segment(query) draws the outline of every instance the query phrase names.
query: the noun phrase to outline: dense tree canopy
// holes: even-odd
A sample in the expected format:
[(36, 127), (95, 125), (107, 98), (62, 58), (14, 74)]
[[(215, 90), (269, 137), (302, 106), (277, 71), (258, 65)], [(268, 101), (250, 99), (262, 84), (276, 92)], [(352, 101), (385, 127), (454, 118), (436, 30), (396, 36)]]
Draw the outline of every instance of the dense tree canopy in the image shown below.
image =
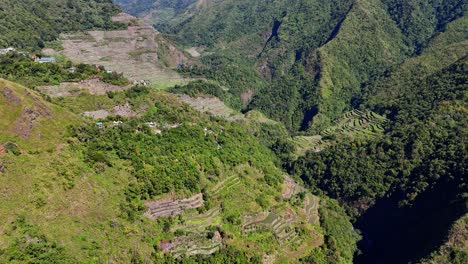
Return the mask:
[(111, 17), (119, 12), (119, 7), (114, 4), (111, 0), (87, 1), (79, 0), (49, 0), (35, 1), (21, 0), (17, 1), (5, 0), (0, 3), (0, 48), (5, 48), (11, 46), (21, 49), (34, 49), (43, 48), (46, 42), (55, 40), (61, 32), (88, 30), (94, 28), (110, 29), (121, 26), (111, 21)]

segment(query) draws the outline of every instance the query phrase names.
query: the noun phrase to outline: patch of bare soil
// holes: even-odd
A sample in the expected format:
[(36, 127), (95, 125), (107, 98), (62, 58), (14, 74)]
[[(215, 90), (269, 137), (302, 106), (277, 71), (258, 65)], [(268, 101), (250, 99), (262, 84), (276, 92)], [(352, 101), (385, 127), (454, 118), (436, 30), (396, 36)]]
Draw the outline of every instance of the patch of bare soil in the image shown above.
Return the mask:
[[(14, 123), (12, 132), (22, 138), (29, 138), (36, 122), (41, 118), (46, 118), (52, 116), (52, 112), (50, 108), (45, 105), (44, 103), (40, 102), (39, 98), (35, 96), (29, 91), (25, 90), (26, 95), (33, 100), (33, 105), (24, 108), (21, 114)], [(16, 97), (12, 92), (9, 98), (16, 98), (12, 101), (17, 101)]]
[(206, 112), (211, 115), (222, 117), (228, 120), (235, 121), (244, 119), (243, 115), (236, 112), (224, 104), (219, 98), (207, 96), (203, 97), (191, 97), (188, 95), (178, 95), (179, 99), (189, 105), (193, 108), (199, 111), (204, 113)]
[(7, 102), (13, 105), (16, 105), (20, 103), (21, 101), (21, 99), (17, 96), (16, 96), (11, 88), (7, 87), (5, 87), (4, 92), (4, 96)]
[(126, 30), (104, 31), (91, 31), (86, 33), (62, 35), (64, 55), (70, 58), (76, 62), (99, 65), (103, 65), (106, 69), (118, 72), (122, 72), (128, 78), (133, 81), (148, 80), (151, 85), (163, 85), (169, 83), (183, 83), (186, 81), (179, 74), (168, 68), (175, 67), (179, 64), (185, 64), (190, 61), (183, 51), (178, 50), (174, 45), (164, 38), (150, 25), (134, 17), (125, 14), (121, 14), (113, 19), (116, 21), (129, 22), (130, 26)]
[(139, 116), (138, 115), (137, 113), (133, 111), (132, 106), (127, 102), (126, 104), (122, 105), (115, 106), (113, 109), (114, 114), (120, 116), (130, 118)]
[(0, 145), (0, 156), (4, 155), (6, 152), (6, 150), (4, 146), (2, 145)]
[(89, 117), (95, 119), (102, 119), (106, 118), (111, 115), (119, 116), (129, 118), (138, 117), (139, 115), (138, 113), (134, 111), (131, 105), (127, 102), (126, 104), (114, 106), (111, 112), (108, 111), (103, 109), (92, 111), (87, 111), (83, 113), (84, 116)]
[(94, 78), (90, 79), (77, 82), (64, 82), (59, 85), (51, 86), (41, 86), (36, 89), (52, 97), (63, 97), (77, 95), (83, 91), (87, 91), (93, 95), (103, 95), (107, 92), (114, 91), (121, 91), (129, 88), (129, 86), (118, 86), (103, 82), (98, 78)]
[(197, 58), (201, 56), (201, 54), (199, 50), (195, 47), (194, 47), (184, 50), (189, 53), (192, 57)]
[(304, 191), (304, 189), (293, 180), (290, 176), (286, 175), (284, 175), (284, 187), (282, 193), (281, 193), (283, 198), (288, 199), (289, 199), (294, 195), (302, 191)]
[(241, 100), (243, 105), (246, 106), (250, 103), (254, 95), (254, 91), (250, 89), (250, 90), (247, 91), (241, 94)]
[(110, 115), (108, 111), (104, 110), (97, 110), (95, 111), (88, 111), (83, 113), (84, 116), (89, 117), (95, 119), (103, 119), (109, 116)]

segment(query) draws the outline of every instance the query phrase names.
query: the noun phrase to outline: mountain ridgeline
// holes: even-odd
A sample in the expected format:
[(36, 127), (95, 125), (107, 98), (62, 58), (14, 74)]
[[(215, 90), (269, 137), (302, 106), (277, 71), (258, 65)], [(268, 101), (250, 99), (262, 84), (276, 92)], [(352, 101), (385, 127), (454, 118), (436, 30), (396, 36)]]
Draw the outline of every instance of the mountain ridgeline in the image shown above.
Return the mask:
[[(124, 9), (134, 14), (143, 16), (154, 10), (171, 10), (177, 14), (172, 18), (157, 16), (156, 27), (163, 32), (173, 35), (175, 39), (186, 46), (204, 47), (215, 52), (202, 58), (202, 69), (192, 70), (192, 74), (203, 72), (228, 87), (235, 96), (230, 105), (245, 109), (258, 109), (275, 119), (282, 121), (292, 131), (305, 130), (320, 131), (346, 111), (354, 107), (365, 85), (409, 57), (422, 52), (432, 38), (446, 29), (447, 24), (463, 15), (467, 8), (465, 1), (424, 1), (336, 0), (332, 1), (310, 0), (286, 1), (225, 1), (169, 1), (152, 1), (148, 9), (140, 10), (140, 1), (129, 1), (134, 4), (124, 5)], [(256, 74), (244, 75), (252, 69)], [(240, 96), (246, 93), (254, 97)], [(271, 104), (279, 106), (273, 109)]]

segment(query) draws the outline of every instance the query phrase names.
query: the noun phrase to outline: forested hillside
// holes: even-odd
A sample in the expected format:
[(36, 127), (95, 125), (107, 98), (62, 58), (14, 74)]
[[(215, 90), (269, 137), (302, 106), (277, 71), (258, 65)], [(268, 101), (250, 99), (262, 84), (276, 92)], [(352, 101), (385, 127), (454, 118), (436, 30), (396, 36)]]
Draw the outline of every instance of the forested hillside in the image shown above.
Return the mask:
[[(315, 256), (319, 263), (339, 262), (350, 263), (360, 235), (352, 227), (350, 218), (335, 200), (312, 194), (281, 169), (279, 159), (270, 148), (281, 138), (288, 137), (282, 124), (269, 120), (259, 113), (240, 114), (242, 120), (227, 120), (196, 111), (176, 96), (141, 84), (130, 85), (125, 76), (100, 66), (73, 62), (76, 58), (59, 57), (52, 63), (39, 63), (26, 53), (15, 51), (0, 55), (0, 79), (0, 102), (0, 187), (3, 198), (0, 204), (0, 263), (199, 263), (236, 263), (291, 262)], [(31, 5), (5, 5), (24, 11), (24, 20), (11, 16), (5, 17), (6, 25), (24, 25), (24, 35), (16, 35), (19, 31), (7, 30), (8, 34), (20, 37), (6, 44), (36, 51), (50, 40), (55, 40), (59, 33), (99, 28), (115, 28), (111, 18), (119, 9), (105, 1), (68, 1), (53, 7), (63, 14), (60, 19), (44, 11), (48, 2), (41, 2)], [(51, 29), (36, 35), (34, 29), (42, 26)], [(190, 84), (206, 87), (204, 80)], [(130, 25), (128, 30), (136, 29), (135, 25)], [(27, 23), (31, 17), (35, 23)], [(10, 14), (15, 11), (3, 9)], [(60, 41), (53, 45), (59, 48)]]
[[(310, 129), (315, 132), (323, 129), (344, 112), (355, 106), (355, 99), (361, 95), (361, 86), (409, 57), (422, 51), (432, 37), (445, 30), (448, 23), (463, 15), (467, 7), (465, 1), (390, 1), (368, 0), (353, 1), (343, 0), (330, 1), (312, 0), (286, 1), (213, 1), (209, 8), (202, 8), (181, 22), (179, 17), (156, 27), (169, 34), (188, 47), (206, 47), (214, 53), (201, 58), (202, 67), (190, 70), (191, 74), (203, 74), (219, 81), (221, 85), (227, 86), (240, 102), (242, 93), (253, 94), (254, 98), (243, 96), (243, 102), (231, 103), (235, 107), (261, 110), (271, 117), (283, 121), (291, 131)], [(165, 1), (153, 1), (155, 6), (163, 6)], [(272, 110), (271, 104), (279, 105), (278, 110)], [(128, 7), (129, 12), (141, 12)]]
[[(208, 85), (184, 90), (190, 94), (208, 93), (219, 97), (233, 107), (247, 111), (255, 109), (284, 124), (295, 137), (290, 141), (279, 141), (272, 147), (281, 157), (284, 169), (302, 179), (314, 192), (328, 195), (339, 200), (364, 234), (356, 259), (359, 263), (400, 263), (430, 261), (430, 257), (453, 263), (467, 262), (466, 247), (441, 246), (449, 236), (450, 227), (467, 212), (466, 201), (467, 116), (466, 107), (467, 77), (467, 1), (338, 0), (334, 1), (307, 0), (287, 1), (210, 1), (211, 6), (191, 12), (193, 5), (180, 5), (178, 13), (188, 15), (153, 19), (157, 28), (188, 48), (196, 48), (201, 54), (198, 64), (181, 70), (187, 75), (208, 77), (212, 82)], [(462, 228), (464, 220), (459, 220), (452, 230)], [(164, 1), (154, 1), (160, 8)]]
[(38, 1), (20, 0), (16, 1), (6, 0), (0, 1), (0, 48), (6, 48), (10, 46), (22, 49), (36, 49), (43, 48), (45, 42), (55, 40), (60, 33), (64, 32), (88, 30), (94, 28), (110, 29), (120, 27), (109, 19), (121, 9), (110, 0), (95, 1), (75, 0), (68, 1), (64, 0), (44, 0)]

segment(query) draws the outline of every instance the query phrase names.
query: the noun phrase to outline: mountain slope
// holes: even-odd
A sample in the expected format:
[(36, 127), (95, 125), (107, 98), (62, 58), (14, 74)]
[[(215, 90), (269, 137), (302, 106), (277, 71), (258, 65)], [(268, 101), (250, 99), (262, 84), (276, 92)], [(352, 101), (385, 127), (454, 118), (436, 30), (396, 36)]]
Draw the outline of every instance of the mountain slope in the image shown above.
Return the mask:
[[(391, 1), (369, 0), (349, 1), (343, 0), (331, 1), (309, 0), (265, 2), (261, 1), (225, 1), (214, 1), (210, 7), (201, 9), (181, 21), (176, 19), (170, 21), (161, 29), (188, 47), (209, 47), (210, 53), (201, 58), (202, 74), (218, 81), (230, 91), (238, 101), (247, 94), (254, 95), (230, 105), (241, 108), (258, 109), (275, 119), (283, 122), (292, 131), (311, 129), (314, 133), (322, 130), (353, 106), (361, 94), (361, 86), (382, 74), (416, 52), (420, 52), (427, 46), (430, 39), (446, 29), (447, 24), (463, 15), (467, 7), (464, 1), (443, 2), (439, 1)], [(250, 77), (243, 77), (231, 72), (231, 68), (251, 69)], [(181, 5), (179, 13), (188, 12), (190, 5)], [(201, 74), (198, 68), (187, 70), (193, 74)], [(273, 110), (271, 105), (280, 105), (279, 110)], [(155, 6), (160, 6), (164, 3), (157, 0)], [(238, 82), (241, 77), (251, 81)], [(257, 81), (260, 77), (265, 83)], [(290, 95), (284, 100), (285, 93)], [(184, 16), (175, 16), (179, 19)]]
[(16, 48), (29, 49), (34, 49), (43, 48), (45, 42), (55, 40), (61, 32), (88, 30), (94, 28), (116, 28), (120, 26), (109, 19), (119, 12), (119, 7), (114, 4), (111, 0), (97, 1), (69, 0), (71, 1), (60, 0), (28, 1), (26, 0), (14, 1), (7, 0), (0, 3), (0, 47), (5, 47), (12, 46)]
[[(296, 145), (309, 144), (310, 148), (301, 146), (296, 150), (285, 141), (274, 145), (275, 150), (280, 150), (283, 166), (291, 174), (301, 178), (314, 192), (323, 193), (337, 199), (355, 219), (355, 226), (362, 230), (364, 238), (354, 260), (360, 263), (397, 263), (416, 262), (428, 256), (443, 244), (453, 223), (466, 214), (466, 148), (465, 143), (467, 122), (466, 109), (467, 1), (408, 1), (386, 0), (328, 1), (225, 1), (216, 1), (213, 6), (198, 11), (182, 21), (168, 19), (163, 31), (187, 47), (195, 47), (202, 53), (198, 65), (182, 69), (188, 76), (202, 76), (210, 79), (210, 84), (188, 86), (180, 90), (193, 88), (193, 93), (205, 93), (219, 96), (233, 107), (245, 110), (259, 110), (269, 117), (281, 122), (294, 134), (301, 135), (293, 140)], [(454, 249), (454, 260), (463, 259), (464, 253)], [(321, 258), (316, 250), (311, 255), (313, 262)]]
[[(91, 259), (98, 262), (127, 263), (132, 260), (170, 262), (174, 256), (193, 259), (244, 254), (251, 261), (265, 257), (278, 260), (286, 259), (291, 260), (307, 256), (313, 250), (323, 245), (324, 233), (346, 243), (335, 251), (354, 251), (357, 236), (344, 212), (326, 198), (319, 198), (308, 193), (287, 176), (286, 182), (282, 172), (275, 166), (276, 160), (273, 154), (241, 125), (200, 114), (178, 101), (175, 96), (141, 87), (122, 92), (114, 92), (111, 97), (95, 95), (93, 100), (110, 101), (116, 105), (127, 102), (133, 110), (144, 109), (141, 116), (129, 119), (111, 117), (102, 121), (103, 126), (79, 117), (52, 103), (44, 101), (37, 93), (11, 82), (0, 80), (0, 122), (5, 129), (0, 132), (0, 169), (2, 191), (6, 196), (0, 207), (2, 242), (0, 246), (0, 261), (5, 262), (17, 261), (22, 262), (57, 263), (80, 262)], [(346, 231), (346, 237), (331, 230), (330, 226), (321, 227), (320, 221), (334, 224), (336, 214), (341, 215), (337, 225)], [(332, 215), (319, 214), (319, 208)], [(63, 102), (64, 98), (52, 101)]]
[(5, 142), (24, 141), (28, 143), (20, 146), (23, 151), (34, 151), (37, 149), (44, 151), (49, 148), (54, 149), (54, 144), (48, 147), (48, 142), (61, 137), (61, 134), (57, 127), (65, 127), (78, 119), (77, 117), (55, 106), (43, 101), (41, 96), (35, 92), (3, 79), (0, 79), (1, 106), (0, 111), (2, 131), (0, 133), (0, 141)]

